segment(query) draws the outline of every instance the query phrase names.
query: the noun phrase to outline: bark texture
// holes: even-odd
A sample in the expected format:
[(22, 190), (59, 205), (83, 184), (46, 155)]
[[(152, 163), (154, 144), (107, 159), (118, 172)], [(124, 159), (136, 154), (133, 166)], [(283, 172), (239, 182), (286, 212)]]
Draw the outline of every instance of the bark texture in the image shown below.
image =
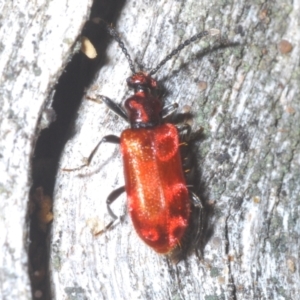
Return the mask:
[[(122, 223), (100, 236), (93, 235), (110, 221), (105, 205), (105, 200), (111, 190), (123, 185), (122, 166), (117, 146), (102, 145), (90, 167), (76, 173), (59, 172), (57, 177), (51, 259), (54, 293), (57, 299), (69, 299), (74, 296), (79, 299), (296, 299), (299, 295), (299, 165), (300, 161), (299, 86), (300, 79), (299, 58), (300, 35), (299, 22), (300, 9), (298, 1), (258, 1), (249, 3), (241, 1), (191, 1), (127, 2), (120, 14), (116, 26), (131, 56), (147, 68), (155, 67), (178, 43), (204, 29), (217, 28), (228, 41), (221, 48), (215, 39), (205, 39), (185, 49), (158, 72), (157, 76), (163, 83), (167, 92), (165, 103), (178, 102), (180, 106), (189, 105), (194, 116), (194, 128), (204, 127), (205, 136), (197, 146), (198, 162), (202, 200), (214, 208), (209, 223), (212, 234), (205, 246), (202, 262), (194, 255), (176, 265), (172, 265), (165, 257), (156, 254), (139, 240), (126, 213), (125, 195), (114, 206), (114, 212), (125, 216)], [(117, 134), (127, 126), (102, 104), (98, 105), (90, 101), (83, 101), (76, 124), (76, 134), (67, 146), (61, 161), (61, 167), (75, 167), (80, 165), (83, 157), (87, 157), (102, 136), (109, 134)], [(130, 73), (127, 61), (116, 43), (112, 42), (107, 52), (108, 59), (87, 94), (92, 95), (103, 94), (120, 103), (129, 95), (125, 82)], [(285, 50), (283, 39), (293, 46), (291, 51)]]
[[(120, 12), (116, 26), (132, 58), (149, 70), (154, 67), (181, 42), (204, 29), (216, 28), (220, 30), (223, 41), (213, 36), (192, 44), (158, 71), (156, 77), (164, 86), (166, 104), (177, 102), (181, 109), (190, 107), (193, 117), (193, 129), (204, 127), (204, 136), (195, 147), (199, 177), (197, 185), (202, 200), (210, 212), (202, 261), (193, 254), (175, 266), (164, 256), (158, 255), (141, 242), (134, 231), (126, 210), (124, 194), (113, 206), (114, 212), (124, 216), (119, 225), (99, 236), (94, 235), (110, 221), (104, 201), (112, 190), (124, 184), (122, 166), (118, 146), (102, 145), (89, 167), (78, 172), (66, 172), (58, 171), (54, 197), (54, 218), (51, 243), (51, 267), (52, 291), (55, 299), (273, 299), (298, 299), (300, 286), (299, 275), (300, 128), (300, 66), (300, 1), (209, 1), (203, 0), (163, 1), (127, 1)], [(1, 238), (3, 250), (2, 279), (15, 291), (16, 299), (29, 294), (24, 253), (26, 200), (29, 187), (28, 170), (32, 144), (43, 101), (54, 84), (53, 80), (60, 70), (57, 60), (65, 57), (82, 23), (84, 6), (82, 2), (74, 12), (83, 14), (70, 19), (77, 25), (65, 24), (64, 20), (55, 19), (56, 25), (48, 24), (41, 30), (18, 23), (19, 33), (9, 32), (8, 43), (2, 46), (2, 70), (6, 72), (1, 81), (2, 110), (8, 108), (2, 115), (1, 138), (4, 146), (1, 163), (3, 170), (1, 199), (2, 228), (10, 229)], [(65, 148), (61, 160), (61, 167), (73, 168), (81, 164), (102, 137), (108, 134), (119, 134), (127, 125), (101, 104), (83, 99), (74, 128), (74, 135)], [(128, 63), (116, 42), (111, 42), (106, 53), (107, 59), (87, 91), (88, 96), (105, 95), (121, 104), (130, 94), (124, 81), (130, 74)], [(49, 21), (54, 13), (41, 13), (36, 6), (30, 9), (23, 7), (23, 17), (37, 12), (33, 22), (40, 18)], [(57, 29), (56, 43), (50, 36)], [(18, 278), (19, 285), (7, 278)], [(1, 284), (6, 294), (8, 285)], [(18, 45), (9, 42), (13, 37)]]
[[(31, 184), (31, 159), (36, 139), (42, 126), (47, 126), (47, 116), (45, 108), (49, 108), (52, 92), (56, 82), (63, 69), (72, 50), (78, 34), (81, 30), (89, 11), (90, 1), (71, 2), (58, 0), (46, 1), (4, 1), (0, 4), (1, 10), (0, 41), (0, 108), (1, 112), (0, 123), (0, 244), (1, 251), (0, 258), (0, 299), (31, 299), (28, 260), (28, 221), (27, 217), (29, 202), (29, 192)], [(44, 124), (39, 122), (45, 120)]]

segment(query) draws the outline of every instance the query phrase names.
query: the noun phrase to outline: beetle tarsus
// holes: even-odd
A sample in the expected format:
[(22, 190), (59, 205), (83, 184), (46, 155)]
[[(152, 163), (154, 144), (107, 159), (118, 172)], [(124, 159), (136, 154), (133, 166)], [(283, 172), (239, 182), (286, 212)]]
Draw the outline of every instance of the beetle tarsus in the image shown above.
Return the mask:
[(125, 192), (125, 186), (122, 186), (118, 188), (111, 192), (107, 198), (106, 202), (107, 206), (107, 209), (111, 217), (115, 220), (118, 218), (114, 213), (111, 208), (110, 206), (121, 194)]
[(89, 166), (92, 160), (100, 145), (104, 142), (116, 144), (120, 144), (120, 138), (114, 135), (108, 135), (103, 137), (93, 150), (89, 156), (86, 160), (86, 163), (78, 167), (74, 168), (63, 168), (62, 170), (67, 172), (71, 172), (80, 170), (84, 168), (85, 167)]

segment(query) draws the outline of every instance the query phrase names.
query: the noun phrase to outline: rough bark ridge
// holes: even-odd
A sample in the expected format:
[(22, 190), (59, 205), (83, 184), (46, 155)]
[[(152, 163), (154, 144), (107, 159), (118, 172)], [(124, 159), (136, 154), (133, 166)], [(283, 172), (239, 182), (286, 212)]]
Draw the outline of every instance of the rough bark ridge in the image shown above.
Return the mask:
[(30, 285), (28, 277), (28, 223), (26, 219), (31, 181), (31, 158), (34, 146), (38, 133), (44, 124), (38, 122), (43, 119), (47, 124), (47, 116), (42, 114), (45, 108), (49, 105), (51, 92), (69, 57), (78, 34), (81, 30), (88, 14), (90, 1), (81, 1), (81, 3), (68, 3), (68, 1), (4, 1), (0, 4), (1, 10), (0, 45), (0, 105), (1, 109), (0, 130), (0, 138), (1, 142), (0, 151), (0, 199), (0, 226), (1, 230), (0, 239), (1, 254), (0, 259), (0, 299), (31, 299)]
[[(105, 199), (111, 190), (123, 184), (121, 160), (116, 146), (102, 145), (90, 168), (78, 172), (58, 174), (55, 201), (55, 217), (52, 244), (53, 284), (56, 295), (64, 295), (66, 299), (75, 293), (79, 297), (92, 299), (296, 299), (299, 292), (299, 153), (299, 84), (300, 80), (299, 57), (300, 36), (299, 25), (300, 7), (296, 1), (250, 1), (191, 1), (128, 2), (121, 12), (116, 26), (132, 57), (149, 69), (155, 66), (181, 41), (204, 29), (217, 28), (229, 42), (221, 44), (211, 37), (193, 44), (157, 72), (157, 78), (161, 79), (167, 92), (165, 103), (178, 102), (180, 106), (189, 105), (194, 116), (194, 128), (204, 127), (205, 136), (197, 146), (198, 164), (201, 175), (199, 180), (200, 194), (207, 205), (213, 206), (213, 213), (210, 218), (211, 236), (204, 248), (203, 261), (199, 261), (194, 255), (177, 265), (171, 265), (167, 259), (154, 253), (138, 239), (126, 214), (122, 223), (101, 236), (94, 237), (93, 233), (110, 220), (105, 207)], [(74, 167), (80, 165), (82, 158), (87, 156), (103, 135), (110, 133), (117, 134), (127, 126), (104, 106), (83, 100), (76, 126), (76, 134), (66, 148), (61, 161), (61, 167)], [(128, 63), (116, 43), (112, 42), (107, 53), (108, 58), (87, 95), (103, 94), (120, 103), (131, 93), (127, 91), (125, 80), (130, 74)], [(125, 195), (113, 207), (120, 216), (125, 213)]]
[[(299, 153), (299, 84), (300, 80), (299, 59), (300, 34), (299, 27), (300, 4), (290, 1), (255, 2), (231, 1), (191, 1), (128, 2), (122, 10), (116, 25), (132, 57), (149, 69), (153, 67), (181, 41), (204, 29), (217, 28), (228, 41), (219, 48), (220, 43), (212, 38), (192, 44), (158, 72), (157, 78), (161, 79), (167, 92), (165, 103), (178, 102), (180, 106), (190, 105), (194, 116), (194, 128), (204, 127), (205, 136), (197, 146), (200, 174), (199, 184), (203, 200), (214, 209), (209, 223), (213, 233), (204, 248), (203, 262), (193, 255), (177, 265), (170, 264), (167, 259), (154, 253), (139, 240), (125, 211), (124, 196), (114, 206), (115, 213), (126, 214), (122, 223), (103, 235), (95, 237), (93, 233), (110, 220), (105, 207), (105, 199), (111, 190), (123, 184), (121, 160), (116, 146), (102, 145), (90, 167), (77, 173), (59, 172), (57, 179), (52, 246), (53, 282), (55, 294), (67, 298), (75, 293), (78, 297), (93, 299), (296, 299), (299, 292)], [(73, 167), (80, 165), (82, 158), (87, 156), (101, 137), (108, 133), (117, 134), (127, 126), (103, 106), (89, 101), (83, 101), (76, 126), (76, 134), (67, 146), (61, 161), (61, 167)], [(127, 91), (125, 80), (130, 74), (128, 63), (116, 43), (112, 42), (107, 53), (108, 59), (87, 94), (103, 94), (120, 103), (131, 93)]]
[[(176, 265), (172, 265), (167, 259), (156, 254), (139, 240), (126, 213), (124, 196), (114, 204), (114, 212), (125, 216), (120, 224), (101, 236), (93, 236), (99, 229), (110, 221), (105, 205), (105, 200), (110, 191), (123, 184), (122, 167), (117, 147), (109, 145), (102, 145), (90, 167), (77, 173), (58, 172), (55, 193), (54, 219), (51, 246), (51, 264), (53, 296), (58, 299), (297, 299), (299, 294), (299, 208), (300, 120), (299, 116), (300, 46), (299, 1), (205, 1), (165, 1), (128, 1), (120, 13), (116, 26), (131, 56), (147, 70), (155, 66), (181, 41), (204, 29), (217, 28), (227, 40), (227, 44), (211, 38), (192, 44), (164, 66), (156, 75), (164, 85), (166, 103), (178, 102), (181, 108), (188, 104), (193, 114), (194, 128), (204, 127), (205, 135), (196, 146), (200, 176), (198, 182), (202, 199), (213, 211), (209, 219), (210, 237), (204, 247), (202, 262), (194, 255)], [(26, 246), (27, 228), (25, 219), (27, 210), (30, 184), (30, 159), (38, 130), (37, 124), (48, 102), (49, 96), (87, 15), (88, 3), (83, 1), (78, 4), (54, 1), (40, 3), (7, 3), (1, 7), (2, 14), (0, 67), (2, 75), (0, 82), (1, 100), (1, 213), (0, 224), (1, 228), (0, 285), (2, 299), (30, 299)], [(127, 126), (106, 109), (105, 105), (83, 100), (75, 126), (76, 133), (65, 149), (61, 162), (61, 167), (77, 167), (103, 135), (111, 133), (116, 135)], [(130, 74), (128, 63), (116, 43), (112, 42), (108, 48), (106, 64), (101, 69), (87, 93), (89, 95), (103, 94), (120, 103), (130, 94), (124, 81)]]

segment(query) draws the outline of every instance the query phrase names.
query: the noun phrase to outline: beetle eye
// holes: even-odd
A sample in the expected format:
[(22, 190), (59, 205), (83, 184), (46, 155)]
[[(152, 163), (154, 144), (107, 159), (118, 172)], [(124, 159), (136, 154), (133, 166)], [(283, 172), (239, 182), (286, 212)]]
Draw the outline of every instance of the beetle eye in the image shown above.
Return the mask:
[(157, 81), (150, 76), (143, 73), (135, 73), (137, 74), (133, 74), (131, 77), (127, 78), (127, 83), (129, 87), (134, 88), (138, 87), (147, 88), (151, 90), (156, 89), (157, 87)]

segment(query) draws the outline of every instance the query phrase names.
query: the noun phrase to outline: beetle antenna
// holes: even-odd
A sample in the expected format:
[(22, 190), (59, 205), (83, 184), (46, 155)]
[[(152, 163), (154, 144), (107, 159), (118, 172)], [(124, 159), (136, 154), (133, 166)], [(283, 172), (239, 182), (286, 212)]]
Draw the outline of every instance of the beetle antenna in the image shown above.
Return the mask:
[(119, 45), (122, 51), (127, 59), (128, 60), (130, 69), (134, 75), (136, 73), (133, 62), (123, 42), (120, 37), (118, 32), (113, 27), (108, 24), (106, 24), (107, 30), (108, 32), (114, 39)]
[[(211, 29), (209, 30), (203, 31), (197, 34), (186, 40), (178, 46), (168, 55), (153, 69), (150, 71), (148, 75), (153, 75), (168, 61), (174, 56), (178, 54), (182, 49), (194, 42), (208, 35), (218, 35), (220, 30), (216, 29)], [(105, 24), (108, 32), (114, 39), (119, 45), (122, 51), (127, 59), (128, 60), (130, 69), (134, 75), (136, 72), (134, 66), (134, 64), (127, 50), (116, 29), (104, 21)]]
[(209, 31), (203, 31), (199, 33), (188, 39), (182, 43), (177, 47), (168, 55), (153, 69), (149, 72), (149, 74), (150, 76), (154, 74), (169, 60), (174, 56), (178, 54), (183, 48), (200, 39), (210, 34), (214, 35), (216, 33), (215, 30), (216, 29), (213, 29)]

